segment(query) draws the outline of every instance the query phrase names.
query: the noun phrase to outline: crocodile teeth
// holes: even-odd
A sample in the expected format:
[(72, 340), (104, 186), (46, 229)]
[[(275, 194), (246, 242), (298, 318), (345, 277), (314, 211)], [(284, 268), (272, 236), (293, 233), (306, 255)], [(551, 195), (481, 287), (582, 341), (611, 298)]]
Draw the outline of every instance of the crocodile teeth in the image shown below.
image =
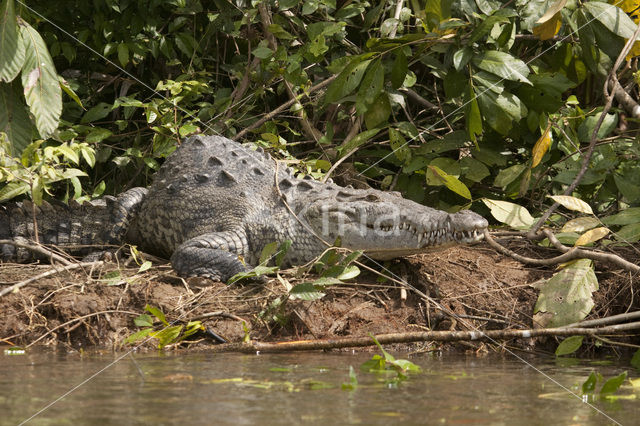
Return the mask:
[(423, 239), (425, 234), (423, 233), (418, 233), (418, 245), (419, 247)]

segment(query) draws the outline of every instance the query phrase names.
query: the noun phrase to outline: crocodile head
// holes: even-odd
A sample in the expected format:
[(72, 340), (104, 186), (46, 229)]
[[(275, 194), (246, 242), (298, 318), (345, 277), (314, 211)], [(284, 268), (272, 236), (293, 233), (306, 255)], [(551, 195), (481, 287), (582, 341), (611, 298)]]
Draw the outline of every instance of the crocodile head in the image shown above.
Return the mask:
[(308, 202), (301, 215), (312, 229), (327, 242), (332, 243), (339, 239), (342, 247), (363, 251), (373, 258), (383, 260), (423, 252), (456, 244), (472, 243), (482, 240), (484, 231), (488, 225), (486, 220), (472, 211), (466, 210), (451, 214), (425, 206), (403, 198), (397, 194), (373, 190), (359, 190), (342, 188), (325, 197), (321, 195)]

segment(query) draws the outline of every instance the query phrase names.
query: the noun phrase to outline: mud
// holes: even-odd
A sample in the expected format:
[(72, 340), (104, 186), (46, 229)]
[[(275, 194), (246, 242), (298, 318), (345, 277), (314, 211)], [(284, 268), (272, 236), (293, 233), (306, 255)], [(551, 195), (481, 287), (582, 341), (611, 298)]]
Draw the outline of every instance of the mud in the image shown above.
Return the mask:
[[(313, 339), (426, 330), (478, 330), (516, 328), (534, 328), (533, 313), (537, 292), (530, 284), (552, 275), (553, 269), (529, 267), (495, 252), (484, 245), (456, 248), (395, 261), (385, 266), (394, 274), (407, 280), (417, 291), (405, 288), (365, 271), (348, 284), (325, 287), (325, 296), (317, 300), (287, 299), (288, 289), (292, 286), (315, 277), (300, 277), (300, 270), (283, 271), (264, 284), (225, 284), (197, 278), (182, 280), (166, 265), (158, 265), (144, 272), (107, 262), (99, 268), (60, 272), (39, 280), (0, 298), (0, 344), (24, 346), (45, 345), (77, 350), (92, 347), (120, 348), (127, 337), (141, 329), (133, 322), (150, 305), (161, 309), (169, 323), (180, 324), (197, 319), (210, 331), (230, 342), (238, 342), (246, 338), (266, 342)], [(598, 273), (600, 289), (595, 295), (596, 305), (589, 317), (596, 318), (638, 309), (640, 297), (630, 274), (608, 269), (605, 264)], [(556, 344), (547, 340), (511, 341), (494, 344), (465, 342), (446, 345), (430, 342), (412, 345), (413, 350), (433, 350), (458, 349), (480, 351), (500, 351), (503, 345), (528, 350), (552, 350)], [(51, 269), (51, 265), (0, 264), (0, 290)], [(203, 348), (216, 343), (210, 334), (197, 334), (179, 346)], [(142, 344), (146, 348), (156, 347), (157, 341), (153, 339)], [(427, 300), (416, 293), (429, 295)]]

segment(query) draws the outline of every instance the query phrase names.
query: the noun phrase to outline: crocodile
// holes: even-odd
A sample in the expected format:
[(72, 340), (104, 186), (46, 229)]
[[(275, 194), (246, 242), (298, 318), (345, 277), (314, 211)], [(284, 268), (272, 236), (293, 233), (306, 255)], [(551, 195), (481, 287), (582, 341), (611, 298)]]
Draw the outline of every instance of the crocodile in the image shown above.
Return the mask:
[[(182, 277), (199, 276), (224, 281), (258, 263), (262, 249), (269, 243), (291, 241), (283, 262), (283, 266), (300, 265), (312, 260), (338, 241), (342, 247), (362, 251), (371, 258), (383, 260), (419, 253), (455, 244), (473, 243), (481, 240), (488, 224), (484, 218), (467, 209), (452, 214), (425, 206), (404, 198), (399, 193), (339, 186), (331, 181), (321, 182), (308, 176), (296, 177), (294, 171), (275, 160), (261, 148), (243, 144), (218, 136), (195, 135), (184, 140), (162, 165), (149, 188), (132, 188), (116, 197), (108, 196), (82, 204), (45, 203), (39, 207), (28, 201), (0, 206), (0, 239), (34, 240), (36, 222), (40, 242), (70, 250), (92, 245), (131, 244), (148, 253), (169, 258), (175, 271)], [(6, 244), (0, 247), (0, 256), (6, 260), (28, 256), (22, 248)]]

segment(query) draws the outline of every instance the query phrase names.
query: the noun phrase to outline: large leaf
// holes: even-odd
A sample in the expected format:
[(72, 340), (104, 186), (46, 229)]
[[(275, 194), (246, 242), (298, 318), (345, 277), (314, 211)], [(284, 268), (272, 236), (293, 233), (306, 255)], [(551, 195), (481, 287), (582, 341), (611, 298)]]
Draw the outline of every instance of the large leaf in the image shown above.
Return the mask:
[(544, 155), (550, 147), (551, 143), (551, 133), (550, 131), (551, 127), (551, 123), (549, 123), (546, 129), (536, 143), (532, 151), (532, 161), (531, 168), (535, 168), (541, 161)]
[(568, 0), (558, 0), (550, 6), (542, 17), (536, 22), (536, 26), (533, 29), (533, 33), (542, 40), (547, 40), (553, 38), (557, 33), (561, 27), (562, 23), (562, 17), (560, 12)]
[(367, 106), (373, 103), (382, 91), (384, 82), (384, 68), (381, 61), (379, 60), (374, 61), (369, 65), (363, 78), (357, 94), (357, 102)]
[(553, 199), (556, 202), (568, 209), (581, 212), (587, 214), (593, 214), (591, 207), (587, 203), (580, 199), (572, 196), (558, 195), (549, 195), (548, 197)]
[(470, 139), (475, 142), (477, 140), (477, 136), (482, 134), (483, 129), (482, 124), (482, 118), (476, 95), (471, 84), (469, 84), (467, 99), (465, 106), (465, 117), (466, 121), (465, 124), (466, 130)]
[(25, 61), (22, 70), (22, 83), (26, 100), (31, 112), (35, 118), (36, 126), (42, 138), (46, 138), (57, 129), (62, 109), (61, 89), (53, 62), (44, 42), (36, 30), (25, 22), (21, 29), (25, 51)]
[(505, 135), (511, 130), (513, 123), (519, 121), (528, 114), (527, 108), (521, 100), (513, 94), (506, 91), (499, 94), (489, 90), (484, 90), (478, 97), (484, 118), (491, 127), (498, 132)]
[(0, 7), (0, 80), (7, 82), (12, 81), (19, 73), (23, 65), (25, 58), (24, 47), (14, 11), (14, 0), (4, 0)]
[(608, 29), (614, 33), (626, 39), (631, 38), (636, 29), (636, 25), (630, 17), (620, 8), (604, 2), (595, 1), (585, 2), (584, 6), (590, 13), (593, 17), (601, 23)]
[(492, 214), (497, 220), (510, 226), (516, 229), (528, 229), (534, 224), (535, 220), (530, 214), (526, 208), (513, 203), (499, 200), (494, 200), (483, 198), (482, 200), (490, 209)]
[(640, 223), (640, 207), (634, 207), (632, 208), (628, 208), (614, 215), (603, 218), (602, 221), (605, 225), (624, 225)]
[(371, 61), (371, 59), (363, 60), (366, 56), (362, 55), (360, 56), (353, 57), (349, 63), (340, 73), (336, 79), (329, 86), (326, 92), (324, 102), (327, 104), (336, 102), (349, 94), (359, 85), (366, 69)]
[(31, 141), (31, 132), (33, 127), (28, 115), (24, 102), (14, 88), (15, 84), (0, 84), (0, 111), (6, 111), (6, 113), (0, 113), (0, 131), (7, 134), (12, 150), (12, 155), (19, 157), (24, 149)]
[(529, 74), (529, 67), (521, 60), (516, 58), (509, 54), (504, 52), (491, 50), (485, 52), (478, 57), (473, 59), (474, 64), (479, 68), (497, 75), (508, 80), (524, 82), (524, 83), (531, 84), (527, 77)]
[(590, 259), (580, 259), (561, 270), (540, 286), (540, 293), (534, 309), (534, 322), (543, 327), (559, 327), (583, 320), (589, 313), (594, 305), (592, 293), (598, 289), (598, 282)]
[(391, 107), (388, 94), (385, 92), (380, 93), (364, 115), (364, 120), (368, 129), (373, 129), (386, 123), (391, 113)]
[(438, 167), (434, 165), (428, 165), (427, 179), (432, 178), (431, 181), (435, 180), (457, 194), (467, 199), (471, 200), (471, 194), (467, 186), (454, 176), (447, 173)]
[(574, 246), (580, 246), (590, 244), (599, 240), (605, 237), (610, 231), (607, 227), (599, 227), (598, 228), (592, 229), (586, 232), (578, 238), (574, 244)]

